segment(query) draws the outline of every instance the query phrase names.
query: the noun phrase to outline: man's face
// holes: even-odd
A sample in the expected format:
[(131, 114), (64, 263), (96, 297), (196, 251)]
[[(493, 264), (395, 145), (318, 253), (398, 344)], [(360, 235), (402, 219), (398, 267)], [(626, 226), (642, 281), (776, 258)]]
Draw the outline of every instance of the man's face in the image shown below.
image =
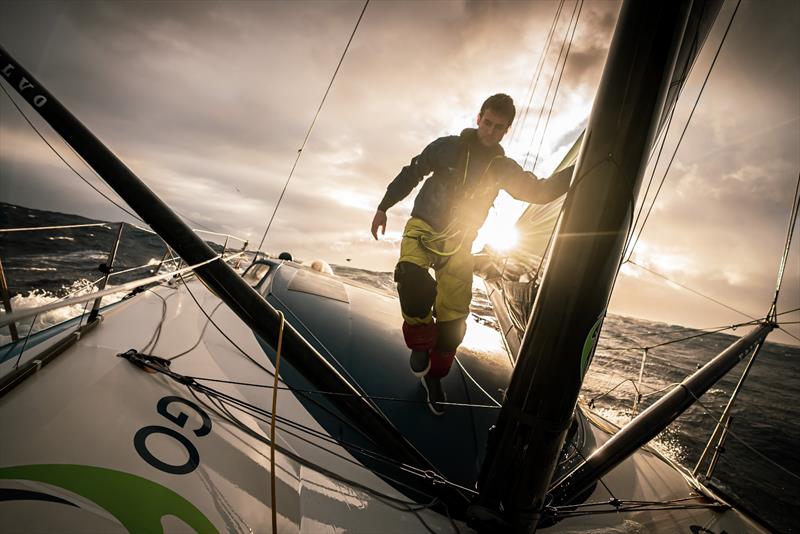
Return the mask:
[(499, 114), (490, 108), (488, 108), (482, 113), (478, 113), (477, 122), (478, 127), (477, 134), (479, 142), (484, 146), (489, 147), (496, 145), (502, 140), (510, 125), (509, 119)]

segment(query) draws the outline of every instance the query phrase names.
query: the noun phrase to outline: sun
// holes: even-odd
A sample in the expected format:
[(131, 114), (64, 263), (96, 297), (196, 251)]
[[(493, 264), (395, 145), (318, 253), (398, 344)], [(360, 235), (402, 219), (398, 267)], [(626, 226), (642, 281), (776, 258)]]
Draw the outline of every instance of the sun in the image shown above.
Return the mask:
[(472, 252), (478, 252), (487, 245), (496, 250), (503, 252), (511, 250), (518, 242), (518, 233), (515, 227), (516, 216), (512, 217), (506, 216), (496, 210), (492, 210), (486, 220), (484, 224), (480, 229), (474, 242)]

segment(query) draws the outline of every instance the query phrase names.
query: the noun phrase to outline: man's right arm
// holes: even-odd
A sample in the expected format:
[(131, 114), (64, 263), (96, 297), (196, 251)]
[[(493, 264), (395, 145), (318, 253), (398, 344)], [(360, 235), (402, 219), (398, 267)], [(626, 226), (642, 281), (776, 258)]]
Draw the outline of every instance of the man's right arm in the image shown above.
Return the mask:
[(431, 143), (417, 156), (412, 159), (409, 165), (405, 166), (387, 188), (386, 193), (378, 206), (378, 211), (386, 212), (390, 208), (405, 198), (419, 183), (424, 178), (433, 171), (439, 158), (439, 154), (446, 138), (439, 138)]
[(371, 225), (371, 232), (374, 238), (378, 240), (378, 231), (384, 235), (387, 221), (386, 211), (397, 203), (404, 199), (424, 177), (433, 171), (444, 138), (440, 138), (430, 144), (417, 156), (412, 159), (409, 165), (405, 166), (394, 180), (390, 183), (384, 196), (379, 204)]

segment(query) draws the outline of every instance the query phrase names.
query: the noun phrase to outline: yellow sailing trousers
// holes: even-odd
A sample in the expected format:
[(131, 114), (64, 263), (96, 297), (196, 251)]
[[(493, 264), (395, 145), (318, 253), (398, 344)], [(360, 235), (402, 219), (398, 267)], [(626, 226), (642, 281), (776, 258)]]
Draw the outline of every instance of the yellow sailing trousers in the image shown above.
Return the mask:
[[(408, 262), (425, 269), (433, 268), (435, 272), (436, 292), (434, 307), (436, 317), (439, 322), (456, 320), (468, 316), (472, 294), (473, 262), (471, 251), (472, 242), (475, 236), (475, 231), (465, 235), (463, 231), (447, 232), (437, 232), (427, 223), (421, 219), (412, 217), (405, 226), (401, 247), (399, 262)], [(424, 318), (407, 316), (404, 312), (403, 316), (406, 322), (412, 325), (430, 323), (432, 319), (432, 312)]]

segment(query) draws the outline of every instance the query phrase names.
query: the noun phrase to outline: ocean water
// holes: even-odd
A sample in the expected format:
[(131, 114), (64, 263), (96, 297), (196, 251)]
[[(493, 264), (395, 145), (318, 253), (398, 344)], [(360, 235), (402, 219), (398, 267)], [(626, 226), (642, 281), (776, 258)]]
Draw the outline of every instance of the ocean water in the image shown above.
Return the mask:
[[(800, 444), (800, 348), (768, 342), (762, 349), (733, 410), (732, 429), (711, 482), (741, 506), (781, 532), (800, 532), (800, 455), (795, 451)], [(96, 266), (105, 262), (116, 235), (116, 225), (44, 232), (0, 234), (0, 256), (15, 307), (31, 307), (92, 290), (92, 282), (102, 276)], [(631, 383), (638, 380), (643, 351), (627, 349), (654, 345), (700, 333), (688, 328), (627, 317), (611, 315), (605, 321), (598, 348), (583, 386), (582, 396), (600, 415), (622, 426), (634, 415), (635, 388)], [(744, 367), (742, 363), (701, 398), (702, 405), (693, 406), (650, 444), (673, 460), (691, 469), (696, 463)], [(736, 340), (735, 336), (717, 333), (648, 351), (641, 388), (644, 397), (637, 410), (642, 411), (672, 385), (678, 383)], [(145, 264), (150, 266), (117, 278), (114, 284), (144, 276), (161, 261), (165, 248), (158, 237), (126, 225), (116, 264), (117, 271)], [(96, 223), (78, 216), (47, 212), (0, 203), (0, 228)], [(335, 274), (394, 292), (392, 273), (378, 273), (334, 264)], [(473, 316), (483, 324), (498, 327), (485, 294), (476, 286), (472, 309)], [(32, 330), (38, 330), (84, 311), (82, 305), (71, 309), (59, 310), (37, 320)], [(0, 344), (9, 341), (7, 329), (0, 330)], [(28, 324), (19, 329), (27, 332)]]

